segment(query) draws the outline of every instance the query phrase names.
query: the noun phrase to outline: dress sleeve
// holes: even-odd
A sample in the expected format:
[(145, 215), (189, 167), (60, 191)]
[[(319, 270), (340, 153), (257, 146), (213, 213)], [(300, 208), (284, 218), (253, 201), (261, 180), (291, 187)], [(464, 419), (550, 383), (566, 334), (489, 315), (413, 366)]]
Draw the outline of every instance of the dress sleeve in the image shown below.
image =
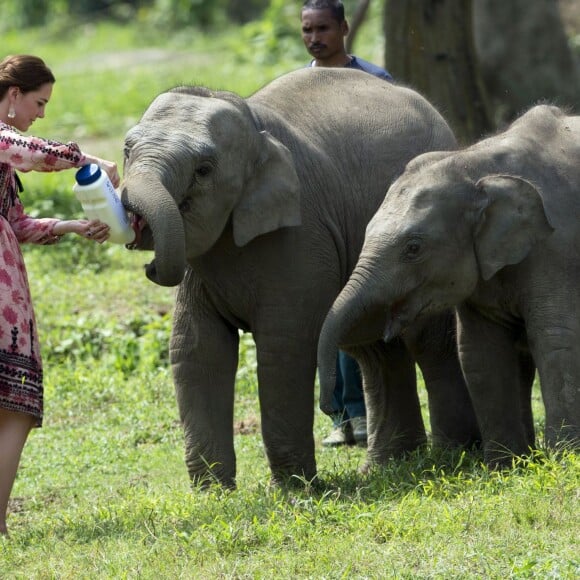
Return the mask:
[(55, 225), (60, 220), (52, 218), (34, 218), (26, 214), (20, 198), (16, 197), (13, 206), (9, 209), (7, 219), (19, 243), (51, 244), (57, 242), (59, 238), (52, 233)]
[(79, 167), (86, 163), (85, 157), (76, 143), (70, 142), (66, 144), (32, 136), (23, 136), (6, 124), (0, 123), (0, 162), (7, 163), (15, 169), (24, 172), (34, 170), (44, 172), (50, 172)]

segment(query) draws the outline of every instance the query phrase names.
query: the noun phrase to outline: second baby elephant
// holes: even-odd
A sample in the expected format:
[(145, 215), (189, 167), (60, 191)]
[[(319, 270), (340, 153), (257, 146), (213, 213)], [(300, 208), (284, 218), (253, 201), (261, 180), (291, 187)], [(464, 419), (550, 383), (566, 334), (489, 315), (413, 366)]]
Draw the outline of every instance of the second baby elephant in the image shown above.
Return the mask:
[[(307, 68), (282, 76), (246, 99), (229, 92), (215, 92), (202, 87), (179, 87), (158, 96), (126, 137), (122, 202), (135, 216), (140, 235), (134, 246), (156, 252), (145, 273), (152, 281), (166, 286), (179, 284), (170, 349), (177, 399), (185, 434), (186, 464), (194, 482), (209, 478), (234, 486), (236, 469), (233, 434), (234, 386), (238, 361), (239, 329), (252, 333), (256, 345), (262, 435), (274, 479), (297, 474), (311, 479), (316, 473), (313, 432), (315, 371), (318, 337), (324, 316), (351, 272), (362, 245), (366, 224), (379, 206), (387, 187), (413, 157), (425, 151), (454, 148), (454, 137), (441, 116), (420, 95), (356, 70)], [(390, 376), (397, 390), (390, 407), (401, 423), (419, 413), (413, 361), (397, 340), (383, 352), (385, 360), (392, 359)], [(432, 373), (433, 392), (441, 382), (441, 397), (452, 394), (464, 407), (457, 414), (473, 419), (462, 433), (465, 424), (445, 414), (441, 434), (457, 441), (470, 440), (477, 428), (457, 360), (454, 368)], [(419, 428), (409, 435), (401, 429), (401, 446), (411, 448), (425, 439)], [(418, 346), (414, 350), (426, 368), (438, 368), (432, 350)], [(428, 332), (418, 334), (420, 343), (431, 337)]]
[(379, 330), (387, 340), (397, 335), (414, 320), (452, 306), (457, 306), (459, 356), (482, 432), (485, 460), (493, 465), (511, 461), (511, 454), (525, 454), (534, 443), (534, 428), (531, 411), (530, 392), (537, 367), (546, 412), (545, 433), (546, 443), (580, 446), (580, 180), (580, 117), (566, 116), (562, 110), (545, 105), (532, 108), (504, 132), (457, 152), (428, 153), (413, 160), (390, 188), (381, 207), (369, 223), (361, 255), (351, 277), (332, 308), (321, 332), (320, 346), (322, 402), (327, 402), (331, 393), (332, 358), (338, 345), (357, 346), (357, 327), (377, 318), (382, 322)]

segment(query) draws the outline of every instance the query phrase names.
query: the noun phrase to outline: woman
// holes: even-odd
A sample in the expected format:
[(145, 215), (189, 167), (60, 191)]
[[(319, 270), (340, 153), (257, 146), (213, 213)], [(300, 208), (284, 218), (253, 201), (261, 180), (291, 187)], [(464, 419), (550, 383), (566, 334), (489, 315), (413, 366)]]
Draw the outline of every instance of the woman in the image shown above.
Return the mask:
[(7, 56), (0, 64), (0, 534), (7, 534), (6, 517), (8, 502), (23, 448), (31, 428), (41, 426), (43, 414), (43, 375), (37, 331), (27, 278), (19, 243), (54, 244), (65, 234), (70, 233), (101, 243), (110, 235), (108, 226), (96, 220), (61, 220), (49, 218), (35, 219), (25, 214), (19, 195), (22, 187), (15, 170), (24, 172), (33, 170), (48, 172), (80, 167), (89, 163), (97, 163), (109, 176), (114, 186), (118, 186), (120, 181), (116, 164), (85, 154), (73, 143), (64, 144), (44, 139), (20, 135), (38, 118), (44, 117), (46, 106), (50, 99), (55, 78), (41, 59), (26, 55)]

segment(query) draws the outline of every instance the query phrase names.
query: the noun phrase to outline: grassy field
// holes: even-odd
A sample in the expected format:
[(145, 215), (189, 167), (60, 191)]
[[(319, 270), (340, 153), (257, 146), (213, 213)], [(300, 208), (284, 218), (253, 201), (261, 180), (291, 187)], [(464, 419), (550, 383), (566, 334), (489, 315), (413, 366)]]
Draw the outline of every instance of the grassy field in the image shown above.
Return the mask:
[[(580, 576), (579, 540), (580, 460), (576, 454), (554, 455), (544, 451), (504, 472), (489, 472), (476, 455), (426, 450), (362, 477), (356, 471), (365, 459), (363, 448), (327, 450), (319, 444), (331, 423), (318, 412), (315, 424), (320, 480), (293, 491), (271, 487), (260, 436), (254, 349), (251, 336), (243, 335), (236, 395), (238, 490), (233, 493), (216, 488), (203, 492), (190, 488), (183, 460), (182, 439), (166, 355), (174, 291), (147, 282), (141, 268), (148, 257), (111, 245), (97, 246), (78, 239), (52, 247), (26, 247), (26, 257), (39, 320), (46, 370), (46, 415), (44, 428), (33, 433), (25, 451), (10, 508), (11, 539), (0, 539), (0, 579), (169, 578), (576, 578)], [(168, 40), (145, 30), (97, 26), (47, 36), (46, 32), (6, 34), (2, 40), (2, 53), (31, 52), (45, 57), (58, 78), (46, 118), (32, 127), (35, 134), (79, 141), (87, 150), (121, 161), (123, 135), (159, 91), (184, 82), (229, 89), (247, 96), (262, 84), (307, 60), (298, 45), (277, 61), (268, 58), (267, 37), (248, 42), (242, 30), (209, 37), (192, 32)], [(73, 172), (50, 175), (26, 175), (24, 201), (29, 209), (41, 215), (82, 215), (72, 194)], [(378, 19), (372, 20), (358, 54), (381, 63)], [(537, 426), (541, 439), (543, 411), (537, 387), (533, 395)]]

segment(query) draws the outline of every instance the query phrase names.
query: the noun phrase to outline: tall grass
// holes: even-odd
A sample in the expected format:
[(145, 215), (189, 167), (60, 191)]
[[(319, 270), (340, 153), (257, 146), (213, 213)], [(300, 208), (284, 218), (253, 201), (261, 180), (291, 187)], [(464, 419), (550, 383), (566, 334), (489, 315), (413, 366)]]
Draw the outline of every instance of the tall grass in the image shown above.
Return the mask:
[[(576, 578), (580, 575), (579, 536), (580, 462), (576, 454), (541, 451), (505, 471), (491, 472), (481, 465), (479, 454), (425, 450), (363, 476), (357, 471), (364, 461), (363, 448), (324, 449), (319, 443), (331, 424), (318, 412), (315, 421), (319, 478), (292, 491), (271, 487), (260, 436), (254, 346), (250, 336), (243, 335), (236, 392), (236, 448), (239, 474), (237, 491), (190, 489), (183, 459), (183, 445), (166, 353), (175, 291), (148, 283), (141, 269), (149, 256), (111, 245), (98, 246), (78, 239), (52, 247), (26, 247), (26, 258), (39, 321), (46, 369), (46, 415), (44, 429), (34, 431), (26, 448), (10, 507), (11, 540), (0, 540), (0, 578), (533, 578)], [(223, 35), (162, 38), (147, 30), (99, 25), (46, 39), (41, 31), (3, 36), (2, 51), (41, 54), (53, 68), (58, 79), (46, 118), (32, 127), (37, 134), (80, 141), (89, 150), (121, 161), (123, 135), (159, 91), (186, 81), (248, 94), (270, 79), (307, 61), (297, 55), (270, 65), (258, 48), (263, 38), (246, 47), (248, 31), (224, 31)], [(73, 172), (50, 175), (26, 175), (24, 200), (30, 211), (45, 215), (82, 215), (71, 191)], [(358, 54), (376, 61), (379, 24), (375, 16)], [(541, 438), (544, 412), (536, 385), (533, 405)], [(428, 416), (422, 388), (423, 412)]]

